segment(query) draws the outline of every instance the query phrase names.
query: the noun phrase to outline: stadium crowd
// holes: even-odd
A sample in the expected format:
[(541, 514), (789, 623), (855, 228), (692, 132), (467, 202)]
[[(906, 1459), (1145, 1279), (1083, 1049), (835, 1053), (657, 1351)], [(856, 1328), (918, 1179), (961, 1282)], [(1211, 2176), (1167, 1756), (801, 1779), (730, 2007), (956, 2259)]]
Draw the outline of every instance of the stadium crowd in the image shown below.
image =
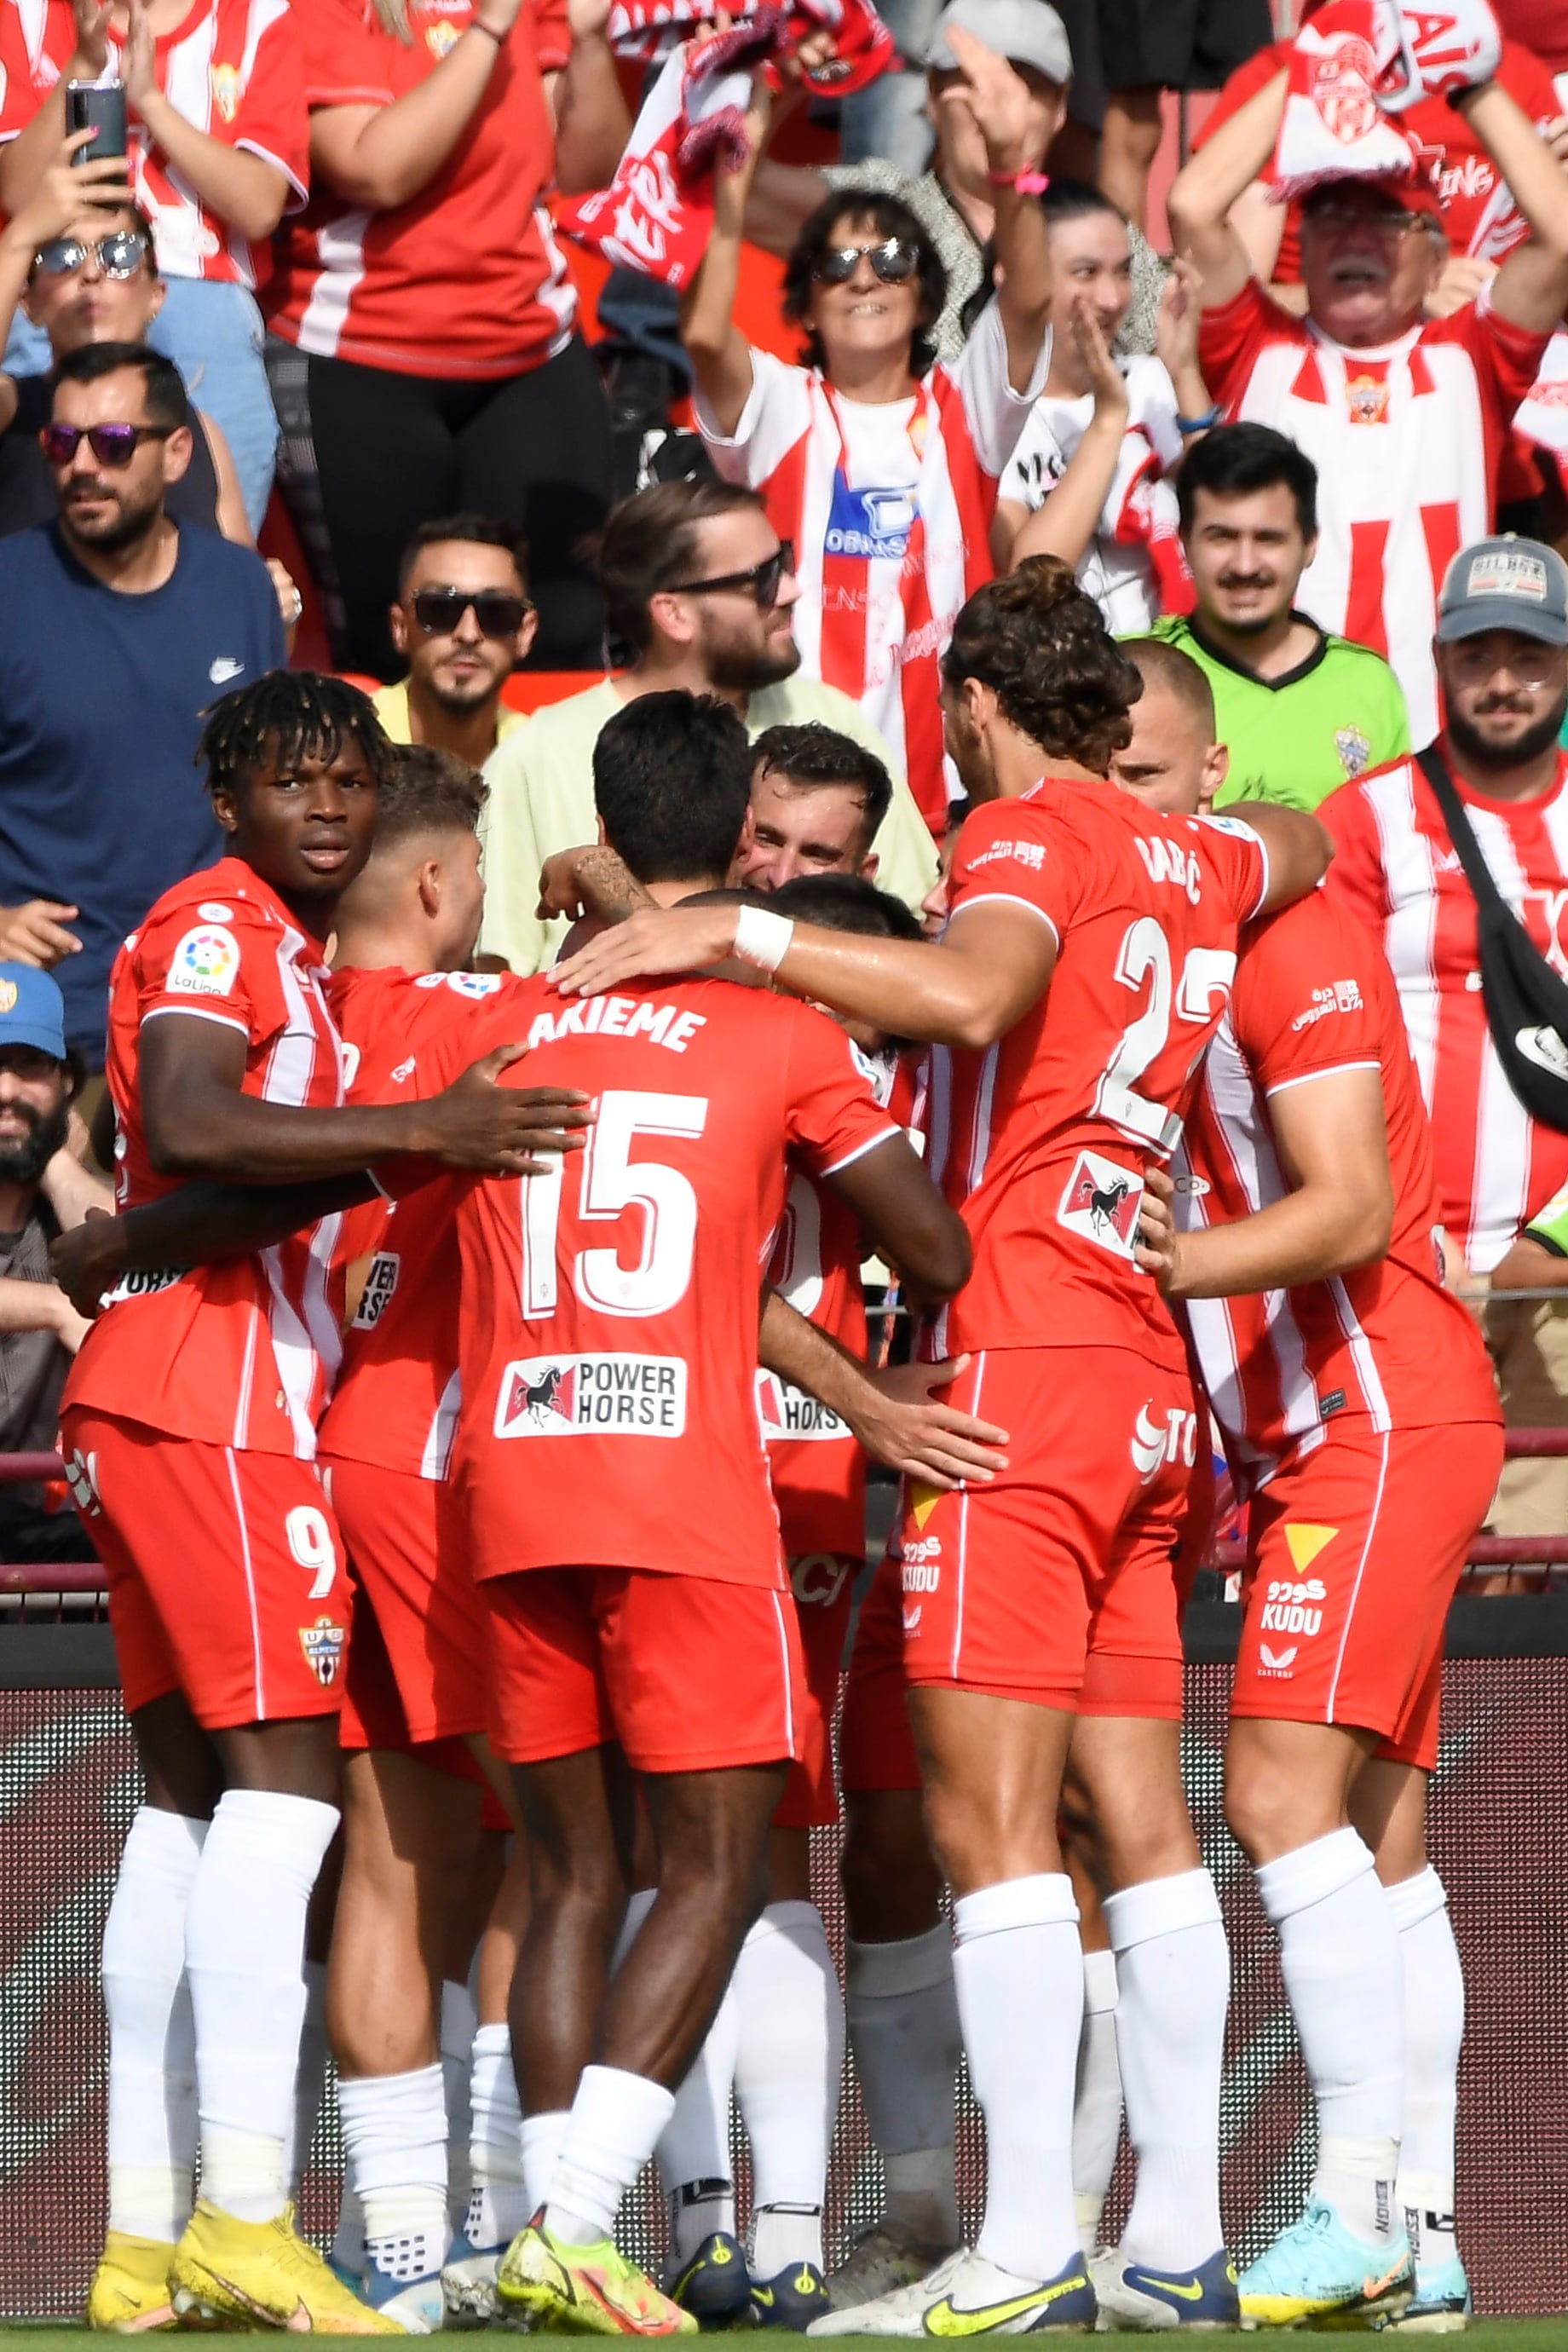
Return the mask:
[[(105, 1927), (109, 2209), (88, 2323), (385, 2334), (496, 2322), (614, 2336), (738, 2327), (898, 2336), (1347, 2323), (1451, 2333), (1469, 2318), (1453, 2154), (1466, 1988), (1426, 1829), (1447, 1610), (1478, 1535), (1568, 1535), (1568, 1460), (1503, 1457), (1502, 1427), (1568, 1425), (1568, 42), (1549, 8), (1323, 0), (1275, 26), (1259, 0), (902, 0), (721, 9), (692, 0), (0, 0), (0, 1444), (64, 1456), (64, 1481), (0, 1486), (7, 1560), (100, 1559), (144, 1786)], [(1225, 1806), (1273, 1930), (1315, 2105), (1317, 2163), (1305, 2209), (1237, 2278), (1219, 2207), (1220, 2088), (1231, 1957), (1182, 1784), (1183, 1612), (1221, 1516), (1245, 1549)], [(882, 2216), (836, 2266), (823, 2221), (847, 2040), (886, 2187)], [(294, 2216), (331, 2051), (347, 2163), (330, 2254)], [(961, 2058), (987, 2126), (983, 2223), (961, 2242), (953, 2104)], [(616, 2214), (650, 2158), (669, 2203), (660, 2280), (616, 2249)], [(1156, 218), (1149, 186), (1169, 91), (1218, 93)], [(811, 1833), (843, 1821), (843, 1981), (811, 1893)], [(902, 1482), (886, 1556), (867, 1563), (868, 1462)], [(1136, 2185), (1115, 2246), (1100, 2231), (1124, 2117)], [(751, 2149), (751, 2214), (737, 2215), (731, 2103)]]

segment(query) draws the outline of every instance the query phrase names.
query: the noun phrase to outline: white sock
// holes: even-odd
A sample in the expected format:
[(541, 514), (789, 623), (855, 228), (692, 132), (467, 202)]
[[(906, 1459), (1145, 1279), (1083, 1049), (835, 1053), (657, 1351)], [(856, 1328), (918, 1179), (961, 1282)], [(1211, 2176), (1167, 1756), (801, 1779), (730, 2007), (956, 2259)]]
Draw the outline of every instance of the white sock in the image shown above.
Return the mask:
[(651, 2154), (674, 2106), (673, 2094), (653, 2081), (622, 2069), (590, 2064), (580, 2078), (545, 2214), (545, 2224), (552, 2235), (571, 2245), (586, 2245), (612, 2233), (622, 2200)]
[(366, 2263), (365, 2238), (363, 2210), (358, 2198), (350, 2188), (345, 2178), (341, 2189), (337, 2221), (330, 2253), (331, 2263), (353, 2279), (363, 2275)]
[(447, 2123), (448, 2221), (453, 2235), (460, 2229), (466, 2217), (472, 2180), (470, 2158), (471, 2116), (469, 2088), (473, 2042), (478, 2028), (476, 2002), (468, 1983), (447, 1979), (442, 1982), (439, 2018), (439, 2052)]
[(1230, 1976), (1229, 1955), (1217, 1895), (1206, 1868), (1140, 1884), (1106, 1897), (1103, 1908), (1116, 1956), (1118, 1991), (1116, 2033), (1130, 2135), (1138, 2159), (1134, 2200), (1121, 2237), (1121, 2252), (1131, 2263), (1179, 2273), (1194, 2271), (1225, 2244), (1219, 2211), (1219, 2101)]
[(955, 2083), (962, 2046), (954, 1987), (952, 1933), (944, 1922), (918, 1937), (886, 1943), (846, 1945), (846, 2002), (847, 2028), (871, 2137), (882, 2159), (887, 2181), (886, 2225), (918, 2246), (946, 2247), (957, 2243), (958, 2229), (955, 2185)]
[(471, 2191), (464, 2228), (470, 2244), (479, 2250), (510, 2243), (537, 2208), (530, 2200), (524, 2183), (521, 2116), (513, 2067), (509, 2027), (504, 2023), (479, 2025), (474, 2034), (469, 2092), (471, 2113), (470, 2153)]
[(569, 2116), (568, 2110), (552, 2110), (521, 2118), (521, 2136), (525, 2217), (531, 2218), (546, 2205), (565, 2140)]
[(102, 1937), (102, 1983), (110, 2044), (108, 2098), (109, 2228), (170, 2244), (178, 2239), (192, 2212), (196, 2122), (194, 2027), (185, 1967), (185, 1917), (209, 1824), (143, 1805), (135, 1813), (125, 1843)]
[(1082, 1956), (1070, 1879), (1058, 1873), (1034, 1874), (993, 1885), (954, 1902), (954, 1979), (971, 2081), (986, 2122), (988, 2155), (985, 2217), (976, 2245), (980, 2253), (1023, 2281), (1053, 2279), (1079, 2253), (1072, 2195), (1071, 2147), (1073, 2088), (1083, 2000)]
[(843, 1998), (820, 1914), (809, 1901), (770, 1903), (750, 1930), (737, 1959), (732, 1983), (739, 2021), (734, 2090), (753, 2157), (751, 2269), (763, 2281), (790, 2266), (823, 2264), (822, 2221), (829, 2153), (839, 2100), (845, 2048)]
[(303, 1964), (305, 2000), (292, 2111), (285, 2159), (285, 2179), (289, 2199), (297, 2201), (310, 2154), (323, 2092), (329, 2051), (325, 2020), (326, 1965), (306, 1960)]
[(447, 2247), (447, 2117), (441, 2065), (437, 2063), (409, 2073), (342, 2082), (338, 2090), (348, 2179), (363, 2208), (366, 2266), (405, 2284), (439, 2273)]
[(1122, 2109), (1121, 2083), (1116, 2037), (1118, 1984), (1115, 1955), (1110, 1951), (1086, 1951), (1083, 1958), (1084, 2011), (1076, 2075), (1072, 2153), (1075, 2211), (1080, 2243), (1087, 2254), (1098, 2252), (1100, 2224), (1119, 2147)]
[(1398, 1934), (1370, 1852), (1353, 1828), (1345, 1827), (1259, 1867), (1256, 1875), (1264, 1910), (1279, 1933), (1282, 1972), (1318, 2108), (1319, 2158), (1311, 2194), (1333, 2205), (1347, 2228), (1366, 2241), (1386, 2241), (1395, 2231), (1394, 2188), (1403, 2103), (1403, 1989)]
[(195, 2023), (204, 2199), (240, 2220), (258, 2221), (275, 2217), (286, 2201), (286, 2164), (305, 2002), (303, 1948), (309, 1899), (339, 1819), (338, 1808), (313, 1800), (272, 1792), (229, 1790), (221, 1799), (205, 1841), (186, 1916), (186, 1956)]
[(730, 2134), (730, 2114), (739, 2028), (739, 2015), (732, 1977), (698, 2057), (676, 2092), (671, 2118), (659, 2138), (656, 2154), (669, 2206), (671, 2237), (670, 2262), (678, 2272), (714, 2231), (734, 2236), (736, 2218)]
[(1399, 1936), (1405, 2004), (1405, 2091), (1397, 2195), (1420, 2269), (1432, 2269), (1455, 2258), (1455, 2149), (1458, 2071), (1465, 2027), (1465, 1987), (1443, 1884), (1430, 1864), (1416, 1875), (1384, 1889)]

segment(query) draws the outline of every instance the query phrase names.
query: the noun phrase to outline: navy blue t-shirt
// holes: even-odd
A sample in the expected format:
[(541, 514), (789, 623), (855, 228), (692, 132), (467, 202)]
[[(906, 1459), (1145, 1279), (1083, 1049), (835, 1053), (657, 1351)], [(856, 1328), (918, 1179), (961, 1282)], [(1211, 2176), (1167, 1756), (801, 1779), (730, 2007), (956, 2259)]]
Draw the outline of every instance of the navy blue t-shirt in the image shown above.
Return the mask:
[(0, 906), (42, 898), (76, 905), (82, 950), (55, 969), (65, 995), (68, 1040), (97, 1068), (103, 1061), (109, 975), (115, 952), (163, 890), (221, 855), (221, 835), (195, 756), (205, 709), (232, 688), (284, 664), (286, 649), (276, 593), (258, 555), (205, 530), (181, 529), (175, 569), (164, 586), (145, 594), (109, 590), (75, 561), (55, 523), (0, 539)]

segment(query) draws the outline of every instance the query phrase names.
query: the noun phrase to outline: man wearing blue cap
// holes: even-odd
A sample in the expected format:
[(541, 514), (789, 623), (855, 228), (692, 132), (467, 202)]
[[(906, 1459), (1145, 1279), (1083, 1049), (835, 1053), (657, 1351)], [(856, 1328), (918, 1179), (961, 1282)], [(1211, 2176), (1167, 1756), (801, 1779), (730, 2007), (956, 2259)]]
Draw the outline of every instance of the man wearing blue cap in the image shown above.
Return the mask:
[[(73, 1355), (88, 1328), (49, 1274), (48, 1250), (56, 1234), (82, 1222), (89, 1209), (112, 1210), (110, 1189), (85, 1169), (68, 1143), (71, 1105), (82, 1080), (81, 1066), (67, 1050), (62, 992), (49, 975), (25, 964), (0, 961), (0, 1454), (47, 1451), (55, 1447), (59, 1395)], [(0, 1559), (9, 1562), (91, 1559), (92, 1549), (73, 1510), (47, 1507), (45, 1488), (33, 1482), (0, 1485)]]

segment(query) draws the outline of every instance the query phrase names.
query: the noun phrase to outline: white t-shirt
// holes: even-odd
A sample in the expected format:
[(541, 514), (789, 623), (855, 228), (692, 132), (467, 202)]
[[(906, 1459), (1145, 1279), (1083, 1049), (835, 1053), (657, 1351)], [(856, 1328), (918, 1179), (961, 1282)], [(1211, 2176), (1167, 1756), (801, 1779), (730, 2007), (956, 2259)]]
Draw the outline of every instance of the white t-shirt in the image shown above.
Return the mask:
[[(1135, 355), (1117, 362), (1127, 382), (1130, 409), (1127, 441), (1096, 530), (1076, 569), (1079, 584), (1099, 603), (1109, 628), (1116, 635), (1143, 632), (1160, 614), (1162, 608), (1145, 540), (1117, 538), (1117, 527), (1132, 484), (1149, 474), (1152, 458), (1163, 477), (1180, 461), (1184, 444), (1176, 421), (1179, 403), (1164, 364), (1152, 356)], [(1000, 483), (999, 497), (1037, 511), (1076, 453), (1093, 414), (1093, 393), (1065, 400), (1046, 393), (1037, 402)], [(1174, 494), (1163, 480), (1155, 485), (1154, 499), (1170, 501), (1170, 521), (1174, 522)]]

